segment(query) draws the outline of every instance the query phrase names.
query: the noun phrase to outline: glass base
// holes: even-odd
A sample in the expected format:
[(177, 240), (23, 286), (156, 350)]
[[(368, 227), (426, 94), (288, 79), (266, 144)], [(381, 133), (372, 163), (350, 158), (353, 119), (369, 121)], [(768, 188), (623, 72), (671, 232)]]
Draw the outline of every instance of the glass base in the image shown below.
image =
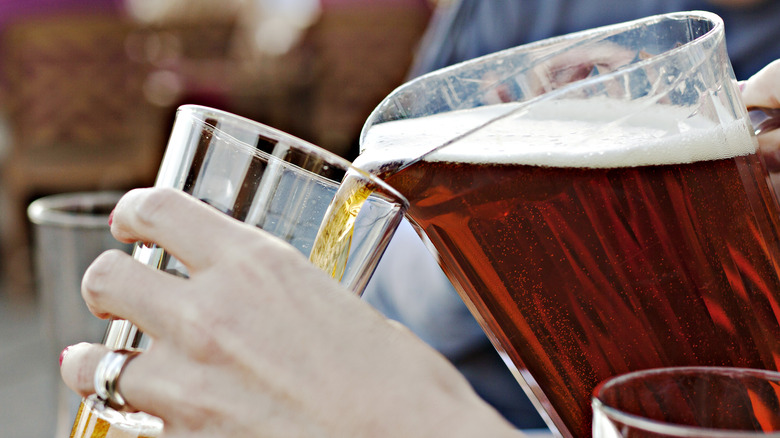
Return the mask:
[(107, 406), (94, 395), (82, 400), (71, 433), (70, 438), (156, 438), (162, 435), (163, 423), (159, 418), (140, 412), (134, 413), (119, 412)]

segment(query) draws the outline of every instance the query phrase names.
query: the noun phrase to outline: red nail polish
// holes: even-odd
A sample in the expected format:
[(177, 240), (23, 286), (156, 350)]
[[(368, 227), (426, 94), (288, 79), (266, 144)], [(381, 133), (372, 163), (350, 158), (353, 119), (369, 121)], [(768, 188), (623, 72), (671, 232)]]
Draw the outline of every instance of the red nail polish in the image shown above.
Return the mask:
[(61, 366), (64, 359), (67, 354), (67, 353), (70, 348), (71, 347), (66, 347), (61, 353), (59, 357), (59, 365)]
[(113, 222), (114, 210), (112, 210), (109, 215), (108, 219), (108, 223), (109, 227), (111, 226)]

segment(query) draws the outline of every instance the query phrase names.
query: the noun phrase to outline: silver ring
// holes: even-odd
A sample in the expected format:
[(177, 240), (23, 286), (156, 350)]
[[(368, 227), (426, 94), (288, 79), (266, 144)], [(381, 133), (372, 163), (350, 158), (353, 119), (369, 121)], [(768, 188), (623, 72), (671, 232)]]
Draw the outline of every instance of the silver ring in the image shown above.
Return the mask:
[(109, 406), (117, 410), (121, 410), (127, 407), (126, 401), (118, 389), (118, 381), (128, 361), (136, 356), (141, 352), (128, 350), (111, 351), (100, 360), (95, 371), (93, 382), (97, 396)]

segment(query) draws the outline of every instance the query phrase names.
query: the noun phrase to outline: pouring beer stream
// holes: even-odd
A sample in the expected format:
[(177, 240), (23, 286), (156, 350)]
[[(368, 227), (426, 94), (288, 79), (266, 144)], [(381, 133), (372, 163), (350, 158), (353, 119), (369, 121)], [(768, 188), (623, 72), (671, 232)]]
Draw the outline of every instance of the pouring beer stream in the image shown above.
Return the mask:
[[(569, 36), (488, 56), (427, 75), (401, 87), (383, 101), (365, 125), (355, 166), (378, 175), (409, 199), (407, 216), (433, 248), (439, 263), (551, 428), (565, 438), (591, 436), (590, 394), (601, 380), (630, 371), (666, 366), (711, 365), (780, 369), (780, 210), (757, 146), (756, 139), (725, 53), (722, 22), (708, 12), (667, 15)], [(550, 60), (574, 48), (587, 55), (589, 46), (614, 41), (630, 45), (640, 54), (626, 64), (606, 70), (595, 65), (589, 76), (568, 84), (553, 84), (560, 66)], [(314, 263), (336, 263), (325, 249), (339, 246), (323, 234), (322, 247), (311, 254)], [(355, 203), (368, 192), (346, 179), (342, 184), (343, 198)], [(343, 213), (325, 222), (323, 230), (349, 222)], [(755, 130), (776, 127), (776, 120), (764, 120)], [(330, 230), (329, 237), (349, 233)], [(643, 41), (649, 35), (664, 41)], [(333, 212), (350, 210), (343, 205)]]
[[(270, 127), (216, 109), (186, 104), (179, 108), (155, 185), (181, 190), (239, 221), (258, 227), (284, 241), (305, 255), (309, 255), (323, 218), (344, 175), (352, 169), (351, 163), (339, 156)], [(345, 255), (336, 254), (338, 271), (330, 271), (345, 288), (356, 294), (361, 293), (406, 207), (406, 201), (396, 191), (374, 177), (364, 173), (370, 193), (361, 197), (359, 205), (346, 211), (347, 220), (339, 226), (343, 233), (335, 236), (335, 241), (344, 243)], [(163, 434), (163, 420), (140, 412), (132, 413), (106, 399), (93, 395), (82, 401), (71, 431), (71, 438), (153, 438)], [(113, 350), (146, 350), (153, 340), (144, 334), (130, 321), (114, 319), (108, 325), (103, 344)], [(137, 244), (132, 257), (144, 265), (184, 278), (190, 277), (186, 266), (157, 244)], [(109, 373), (100, 371), (96, 380)], [(361, 178), (353, 173), (351, 178)]]
[[(773, 291), (780, 290), (776, 262), (778, 219), (761, 206), (774, 203), (773, 193), (764, 182), (747, 123), (736, 122), (728, 127), (712, 125), (703, 135), (657, 141), (650, 148), (673, 162), (627, 166), (618, 146), (610, 158), (601, 153), (579, 156), (576, 168), (523, 163), (523, 157), (515, 156), (509, 161), (488, 154), (496, 137), (503, 137), (503, 147), (534, 147), (547, 151), (563, 135), (601, 131), (600, 146), (651, 139), (657, 129), (651, 126), (608, 133), (599, 125), (563, 116), (561, 121), (534, 120), (521, 127), (522, 136), (483, 129), (461, 140), (456, 152), (453, 144), (405, 166), (402, 157), (371, 153), (371, 145), (413, 141), (421, 131), (447, 132), (448, 118), (481, 117), (478, 109), (464, 114), (450, 114), (377, 125), (366, 137), (366, 152), (356, 164), (384, 169), (383, 179), (396, 187), (410, 202), (409, 216), (433, 244), (444, 269), (516, 374), (545, 409), (555, 427), (576, 436), (588, 436), (590, 424), (589, 392), (604, 378), (630, 370), (675, 364), (698, 363), (776, 368), (780, 330), (775, 311), (780, 305)], [(342, 185), (348, 203), (356, 203), (371, 190), (350, 184), (348, 177)], [(599, 100), (564, 105), (591, 116), (609, 104)], [(704, 156), (675, 161), (669, 152), (687, 143), (687, 152), (696, 147)], [(354, 205), (341, 207), (329, 226), (341, 231)], [(311, 258), (316, 264), (334, 264), (321, 254), (333, 254), (315, 249)], [(326, 237), (319, 241), (329, 250), (342, 247)], [(524, 158), (568, 159), (544, 154)], [(399, 170), (390, 174), (387, 163), (397, 163)], [(733, 156), (722, 156), (724, 146)], [(346, 235), (338, 230), (329, 236)]]

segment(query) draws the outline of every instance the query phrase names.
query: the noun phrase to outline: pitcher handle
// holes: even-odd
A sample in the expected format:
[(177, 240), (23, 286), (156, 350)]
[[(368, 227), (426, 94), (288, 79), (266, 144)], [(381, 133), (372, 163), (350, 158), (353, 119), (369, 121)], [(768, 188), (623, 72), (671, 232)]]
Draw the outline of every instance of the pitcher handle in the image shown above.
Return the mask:
[(774, 130), (780, 127), (780, 109), (760, 107), (750, 107), (748, 113), (749, 117), (754, 129), (756, 135)]

